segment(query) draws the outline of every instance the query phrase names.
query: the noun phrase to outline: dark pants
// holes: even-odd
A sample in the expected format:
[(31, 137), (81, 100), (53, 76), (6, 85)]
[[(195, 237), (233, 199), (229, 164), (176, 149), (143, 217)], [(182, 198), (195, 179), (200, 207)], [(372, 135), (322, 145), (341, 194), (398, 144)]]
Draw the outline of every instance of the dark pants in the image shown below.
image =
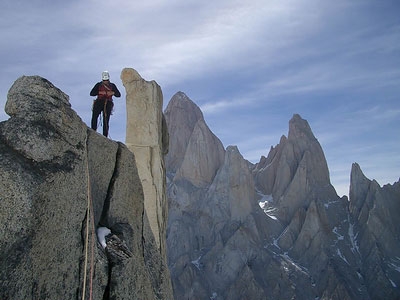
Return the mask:
[(97, 130), (97, 124), (99, 115), (103, 112), (103, 135), (107, 137), (108, 136), (109, 122), (110, 117), (114, 103), (110, 100), (100, 99), (96, 99), (93, 105), (92, 113), (91, 126), (92, 129)]

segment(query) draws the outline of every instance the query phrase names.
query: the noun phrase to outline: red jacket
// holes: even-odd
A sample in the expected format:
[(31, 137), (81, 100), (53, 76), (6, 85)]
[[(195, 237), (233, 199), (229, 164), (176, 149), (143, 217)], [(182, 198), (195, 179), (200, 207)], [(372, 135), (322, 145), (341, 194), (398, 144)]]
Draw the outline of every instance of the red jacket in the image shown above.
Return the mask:
[(116, 97), (120, 97), (121, 95), (118, 89), (114, 83), (101, 81), (95, 84), (95, 85), (91, 91), (89, 96), (97, 96), (97, 99), (106, 99), (112, 101), (112, 97), (113, 95)]

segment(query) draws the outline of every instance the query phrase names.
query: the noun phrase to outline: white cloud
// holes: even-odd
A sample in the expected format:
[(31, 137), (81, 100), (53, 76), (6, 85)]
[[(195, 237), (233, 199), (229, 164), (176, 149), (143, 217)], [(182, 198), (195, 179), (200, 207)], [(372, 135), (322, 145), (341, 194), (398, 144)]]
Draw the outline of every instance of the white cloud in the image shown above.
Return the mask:
[[(315, 0), (253, 1), (220, 0), (209, 2), (175, 0), (171, 1), (153, 0), (138, 2), (89, 0), (64, 2), (32, 1), (6, 1), (0, 5), (3, 15), (0, 21), (0, 37), (4, 42), (0, 50), (3, 66), (0, 78), (0, 102), (4, 108), (7, 92), (13, 81), (20, 76), (37, 74), (46, 77), (70, 96), (72, 105), (88, 124), (90, 120), (91, 99), (88, 94), (104, 69), (108, 69), (123, 94), (122, 99), (116, 99), (116, 111), (111, 120), (110, 134), (115, 139), (124, 140), (125, 123), (124, 108), (124, 91), (118, 77), (123, 67), (135, 67), (146, 80), (156, 80), (164, 90), (191, 90), (188, 96), (196, 100), (211, 124), (212, 129), (225, 144), (237, 143), (245, 158), (257, 161), (257, 157), (264, 147), (277, 144), (281, 135), (287, 133), (287, 121), (295, 111), (307, 119), (326, 152), (332, 178), (339, 178), (340, 182), (347, 177), (352, 160), (364, 162), (376, 152), (387, 154), (387, 161), (377, 157), (371, 163), (371, 170), (380, 168), (388, 170), (393, 168), (388, 161), (396, 151), (388, 152), (367, 145), (379, 144), (381, 148), (399, 150), (399, 143), (389, 143), (387, 136), (395, 140), (399, 119), (398, 99), (400, 82), (399, 64), (400, 32), (399, 22), (390, 3), (354, 2), (343, 1), (323, 2)], [(5, 114), (1, 111), (0, 120), (5, 119)]]

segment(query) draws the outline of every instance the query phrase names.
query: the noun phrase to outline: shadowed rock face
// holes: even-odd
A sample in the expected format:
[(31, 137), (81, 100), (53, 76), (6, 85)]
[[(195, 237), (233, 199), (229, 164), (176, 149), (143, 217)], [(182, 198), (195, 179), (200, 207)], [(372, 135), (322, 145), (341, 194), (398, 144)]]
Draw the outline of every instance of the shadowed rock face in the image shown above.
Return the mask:
[(289, 123), (289, 131), (288, 138), (283, 136), (279, 144), (274, 148), (272, 148), (267, 158), (262, 158), (254, 170), (257, 189), (264, 194), (271, 195), (276, 200), (276, 204), (279, 208), (279, 218), (284, 222), (289, 222), (297, 210), (301, 208), (307, 208), (313, 200), (320, 196), (323, 189), (325, 194), (326, 199), (337, 197), (336, 193), (330, 183), (329, 173), (325, 157), (322, 149), (318, 141), (314, 136), (306, 120), (303, 120), (299, 115), (295, 114)]
[(166, 120), (170, 133), (170, 151), (166, 157), (166, 161), (167, 169), (175, 174), (174, 180), (178, 180), (183, 179), (198, 187), (204, 187), (211, 184), (219, 168), (223, 164), (224, 158), (224, 149), (222, 144), (218, 138), (212, 133), (206, 124), (199, 108), (182, 92), (178, 92), (171, 100), (168, 105), (165, 112)]
[(199, 108), (182, 92), (177, 92), (169, 102), (165, 112), (166, 119), (168, 120), (168, 126), (170, 133), (170, 149), (169, 153), (166, 157), (166, 161), (167, 169), (174, 173), (181, 167), (190, 138), (198, 121), (203, 120), (203, 115)]
[(399, 287), (400, 277), (400, 266), (399, 245), (400, 229), (398, 218), (400, 211), (400, 182), (397, 182), (392, 185), (386, 185), (382, 187), (374, 180), (370, 180), (366, 178), (358, 164), (354, 163), (352, 167), (350, 181), (350, 214), (355, 223), (355, 229), (357, 233), (357, 244), (361, 262), (360, 269), (364, 276), (368, 291), (372, 299), (395, 299), (399, 297), (398, 287), (394, 290), (395, 286)]
[[(353, 166), (350, 190), (350, 201), (345, 197), (339, 198), (330, 182), (328, 168), (322, 149), (306, 121), (296, 114), (290, 121), (288, 137), (283, 136), (277, 146), (272, 147), (267, 157), (262, 157), (258, 164), (253, 165), (243, 159), (236, 147), (230, 145), (223, 154), (223, 160), (202, 159), (220, 153), (216, 146), (221, 142), (209, 143), (210, 147), (200, 148), (203, 142), (217, 139), (206, 126), (200, 110), (186, 95), (180, 92), (172, 98), (165, 113), (171, 136), (171, 150), (167, 158), (169, 216), (167, 234), (169, 265), (176, 299), (398, 299), (400, 295), (396, 287), (400, 284), (399, 272), (400, 260), (399, 229), (395, 219), (400, 212), (399, 183), (382, 187), (366, 178), (357, 165)], [(198, 123), (203, 123), (202, 135), (194, 134)], [(186, 168), (184, 161), (191, 161), (190, 168)]]
[[(67, 96), (45, 79), (37, 76), (25, 76), (18, 79), (10, 89), (5, 111), (12, 117), (7, 121), (0, 123), (0, 153), (1, 157), (0, 174), (0, 222), (5, 225), (0, 228), (0, 258), (1, 262), (0, 279), (1, 284), (0, 299), (81, 299), (84, 285), (85, 246), (88, 241), (86, 296), (92, 289), (93, 299), (172, 299), (172, 293), (168, 272), (153, 236), (149, 235), (150, 229), (148, 221), (144, 216), (144, 202), (142, 186), (138, 174), (134, 155), (122, 144), (108, 140), (87, 127), (71, 108)], [(106, 238), (108, 245), (105, 250), (97, 241), (95, 230), (101, 226), (109, 228), (113, 234)], [(87, 215), (88, 199), (92, 201), (90, 216)], [(129, 254), (120, 258), (122, 249)], [(89, 232), (86, 225), (88, 216), (89, 222)]]

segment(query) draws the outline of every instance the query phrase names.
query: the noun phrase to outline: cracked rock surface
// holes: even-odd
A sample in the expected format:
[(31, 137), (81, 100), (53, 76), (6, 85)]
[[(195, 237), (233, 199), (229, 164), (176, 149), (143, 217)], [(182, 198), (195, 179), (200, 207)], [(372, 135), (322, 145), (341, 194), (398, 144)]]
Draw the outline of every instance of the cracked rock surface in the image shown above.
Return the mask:
[[(88, 258), (85, 295), (91, 291), (94, 299), (172, 299), (172, 290), (168, 271), (153, 237), (143, 232), (150, 232), (144, 209), (143, 189), (138, 174), (134, 155), (121, 143), (114, 142), (89, 129), (71, 107), (68, 96), (45, 79), (38, 76), (23, 76), (16, 81), (9, 91), (5, 110), (12, 118), (0, 124), (0, 221), (2, 225), (0, 229), (0, 299), (81, 299), (84, 285), (85, 245), (88, 240)], [(116, 248), (104, 249), (97, 240), (95, 229), (103, 226), (111, 229), (112, 234), (108, 238), (107, 244), (113, 242)], [(92, 202), (89, 218), (89, 239), (86, 239), (88, 197)]]

